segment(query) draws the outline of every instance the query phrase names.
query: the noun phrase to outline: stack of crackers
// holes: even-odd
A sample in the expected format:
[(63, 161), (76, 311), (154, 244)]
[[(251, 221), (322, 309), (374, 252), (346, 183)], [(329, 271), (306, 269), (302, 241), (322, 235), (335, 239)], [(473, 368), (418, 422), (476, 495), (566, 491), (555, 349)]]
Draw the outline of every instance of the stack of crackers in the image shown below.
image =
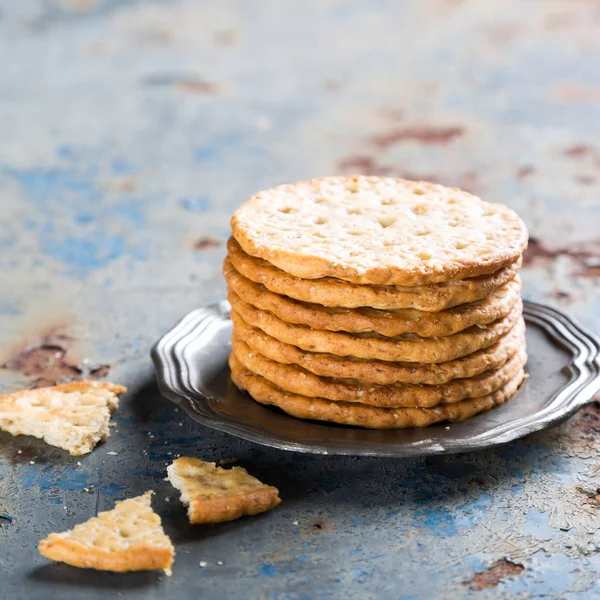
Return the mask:
[(488, 203), (459, 189), (400, 179), (356, 176), (330, 177), (276, 187), (253, 196), (234, 213), (224, 272), (228, 286), (233, 332), (230, 366), (233, 382), (262, 404), (273, 405), (294, 416), (378, 429), (420, 427), (446, 421), (460, 421), (504, 402), (515, 394), (525, 376), (525, 331), (518, 273), (527, 244), (527, 229), (519, 217), (505, 205)]

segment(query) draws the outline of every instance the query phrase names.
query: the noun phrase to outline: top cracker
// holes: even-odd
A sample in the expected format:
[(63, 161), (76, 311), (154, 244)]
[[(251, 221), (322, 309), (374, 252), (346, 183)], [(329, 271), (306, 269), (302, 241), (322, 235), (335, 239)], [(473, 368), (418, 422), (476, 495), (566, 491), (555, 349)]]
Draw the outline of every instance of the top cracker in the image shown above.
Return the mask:
[(231, 223), (234, 237), (247, 253), (266, 260), (293, 276), (308, 279), (333, 277), (360, 284), (413, 286), (462, 279), (491, 273), (515, 262), (527, 247), (527, 230), (518, 215), (502, 204), (488, 203), (464, 191), (428, 183), (367, 176), (327, 177), (278, 186), (252, 196), (235, 212)]

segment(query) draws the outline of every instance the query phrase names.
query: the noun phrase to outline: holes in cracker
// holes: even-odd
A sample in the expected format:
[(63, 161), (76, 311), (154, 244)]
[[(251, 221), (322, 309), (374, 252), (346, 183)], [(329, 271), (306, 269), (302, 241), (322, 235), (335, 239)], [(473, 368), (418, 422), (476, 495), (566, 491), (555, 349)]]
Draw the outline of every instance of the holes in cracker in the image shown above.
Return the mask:
[(411, 192), (415, 195), (424, 195), (426, 191), (421, 188), (416, 188)]
[(459, 225), (458, 221), (454, 220), (452, 220), (448, 222), (448, 225), (451, 227), (457, 227)]
[(352, 230), (347, 233), (352, 236), (361, 236), (363, 232), (355, 230)]
[(394, 198), (382, 198), (381, 201), (381, 205), (392, 205), (396, 203), (396, 202)]
[(289, 214), (297, 212), (297, 209), (296, 209), (292, 207), (284, 207), (282, 208), (278, 208), (279, 212), (286, 214)]
[(322, 204), (327, 203), (327, 199), (323, 197), (319, 197), (315, 199), (315, 203), (318, 204)]
[(382, 217), (378, 217), (378, 221), (382, 228), (387, 228), (391, 226), (396, 222), (397, 218), (396, 216), (380, 216)]
[(413, 214), (418, 215), (425, 215), (427, 214), (429, 209), (426, 205), (422, 204), (417, 204), (411, 207)]
[(317, 217), (314, 222), (317, 225), (322, 225), (327, 224), (328, 220), (327, 218), (323, 217)]
[(346, 187), (346, 188), (349, 192), (354, 194), (359, 192), (358, 180), (356, 178), (352, 178), (351, 180), (347, 182)]
[(428, 260), (432, 258), (432, 254), (430, 252), (426, 251), (421, 251), (417, 253), (418, 258), (419, 258), (422, 260)]
[(431, 232), (431, 230), (427, 228), (417, 229), (416, 234), (418, 236), (425, 236), (430, 234)]
[(347, 209), (347, 213), (350, 214), (354, 214), (359, 215), (363, 212), (361, 208), (356, 207), (352, 207)]
[(463, 249), (469, 246), (470, 245), (470, 241), (464, 240), (457, 240), (455, 243), (455, 248), (461, 250), (459, 249)]

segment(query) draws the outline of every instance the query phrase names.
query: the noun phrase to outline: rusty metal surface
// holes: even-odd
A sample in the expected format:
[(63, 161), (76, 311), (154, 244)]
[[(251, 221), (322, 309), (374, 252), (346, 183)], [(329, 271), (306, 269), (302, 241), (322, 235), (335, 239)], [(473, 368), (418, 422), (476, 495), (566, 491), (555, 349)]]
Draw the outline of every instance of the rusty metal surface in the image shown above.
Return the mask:
[[(67, 377), (104, 377), (130, 386), (108, 443), (79, 460), (31, 439), (0, 436), (0, 597), (12, 598), (374, 598), (599, 598), (600, 410), (594, 403), (562, 427), (492, 451), (453, 457), (409, 460), (309, 457), (268, 450), (202, 428), (180, 414), (156, 391), (148, 354), (151, 344), (185, 312), (224, 295), (220, 266), (230, 213), (249, 193), (275, 183), (335, 172), (391, 173), (455, 184), (518, 209), (534, 236), (523, 275), (525, 296), (565, 308), (597, 333), (600, 314), (599, 168), (600, 164), (600, 8), (597, 2), (430, 0), (400, 2), (256, 1), (26, 0), (0, 4), (0, 334), (2, 391)], [(172, 579), (150, 574), (120, 576), (86, 572), (46, 563), (36, 552), (36, 542), (50, 531), (61, 530), (150, 487), (157, 491), (156, 505), (179, 552)], [(163, 474), (171, 457), (189, 453), (216, 460), (230, 457), (282, 490), (284, 502), (274, 513), (221, 526), (191, 528)]]

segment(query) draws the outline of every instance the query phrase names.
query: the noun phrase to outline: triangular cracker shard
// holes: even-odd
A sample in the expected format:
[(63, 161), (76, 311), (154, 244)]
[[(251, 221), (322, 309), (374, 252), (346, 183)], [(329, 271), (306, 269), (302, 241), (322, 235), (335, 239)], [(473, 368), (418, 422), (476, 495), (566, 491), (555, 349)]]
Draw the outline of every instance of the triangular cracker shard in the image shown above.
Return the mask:
[(151, 496), (153, 492), (150, 491), (141, 496), (118, 502), (113, 510), (99, 513), (97, 517), (91, 519), (64, 533), (53, 533), (39, 543), (39, 550), (42, 555), (51, 560), (66, 563), (76, 567), (119, 572), (153, 570), (163, 569), (170, 576), (175, 553), (172, 543), (163, 530), (160, 517), (151, 508)]
[(277, 488), (266, 485), (247, 473), (245, 469), (238, 467), (227, 469), (217, 467), (214, 463), (206, 462), (196, 458), (183, 457), (174, 461), (168, 468), (168, 477), (173, 486), (181, 492), (181, 502), (188, 507), (188, 513), (191, 524), (216, 523), (234, 520), (243, 516), (255, 515), (269, 510), (280, 504)]
[(105, 440), (109, 435), (109, 419), (118, 406), (119, 397), (127, 391), (124, 387), (103, 382), (76, 382), (57, 386), (28, 390), (0, 396), (0, 429), (15, 435), (29, 435), (42, 439), (48, 444), (65, 449), (75, 456), (91, 452), (98, 442)]

